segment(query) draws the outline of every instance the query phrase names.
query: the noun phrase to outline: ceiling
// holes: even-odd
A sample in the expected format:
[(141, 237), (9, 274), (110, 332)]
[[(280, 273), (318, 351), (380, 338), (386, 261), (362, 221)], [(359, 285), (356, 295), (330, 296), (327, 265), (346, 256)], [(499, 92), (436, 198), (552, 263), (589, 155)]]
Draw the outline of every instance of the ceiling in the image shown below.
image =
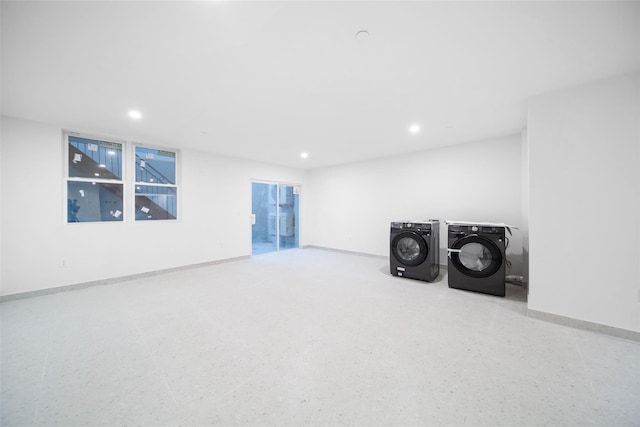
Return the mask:
[[(305, 169), (310, 169), (519, 133), (525, 127), (527, 99), (541, 93), (640, 69), (640, 2), (512, 1), (168, 1), (2, 1), (2, 114), (29, 119), (70, 129), (176, 148), (188, 148)], [(130, 109), (140, 110), (142, 118), (134, 121), (127, 116)], [(422, 129), (414, 135), (407, 130), (414, 123)], [(364, 40), (355, 37), (362, 29), (370, 34)], [(299, 153), (308, 151), (309, 157), (303, 160)]]

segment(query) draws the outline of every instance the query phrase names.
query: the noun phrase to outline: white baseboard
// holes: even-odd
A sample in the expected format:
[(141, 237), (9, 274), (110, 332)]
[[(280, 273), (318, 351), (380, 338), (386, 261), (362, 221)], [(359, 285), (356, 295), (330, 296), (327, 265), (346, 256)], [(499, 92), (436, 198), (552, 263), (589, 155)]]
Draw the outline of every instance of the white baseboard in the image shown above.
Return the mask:
[(217, 264), (225, 263), (249, 258), (251, 256), (241, 256), (237, 257), (200, 263), (141, 273), (87, 282), (79, 283), (44, 289), (18, 293), (0, 296), (0, 303), (5, 302), (48, 295), (93, 287), (129, 281), (174, 272), (209, 266)]
[(527, 312), (528, 317), (540, 320), (584, 330), (638, 342), (640, 342), (640, 332), (618, 328), (600, 324), (568, 317), (530, 309), (528, 309)]

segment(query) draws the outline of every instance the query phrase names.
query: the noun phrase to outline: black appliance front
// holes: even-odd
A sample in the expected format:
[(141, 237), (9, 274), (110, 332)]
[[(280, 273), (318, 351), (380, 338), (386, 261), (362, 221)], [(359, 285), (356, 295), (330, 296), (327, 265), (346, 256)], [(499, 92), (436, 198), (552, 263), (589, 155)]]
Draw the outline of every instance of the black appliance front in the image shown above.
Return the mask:
[(392, 222), (390, 238), (390, 271), (392, 275), (426, 281), (433, 281), (439, 275), (439, 220), (430, 220), (425, 222)]
[(501, 296), (505, 296), (505, 227), (474, 225), (454, 225), (450, 224), (448, 228), (448, 277), (449, 287)]

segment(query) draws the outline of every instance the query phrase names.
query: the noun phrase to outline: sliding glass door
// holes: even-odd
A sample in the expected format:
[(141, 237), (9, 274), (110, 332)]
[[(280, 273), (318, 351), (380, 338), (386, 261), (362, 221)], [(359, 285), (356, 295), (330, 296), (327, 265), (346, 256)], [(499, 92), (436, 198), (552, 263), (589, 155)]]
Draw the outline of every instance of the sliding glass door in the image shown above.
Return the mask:
[(252, 187), (252, 255), (299, 247), (299, 187), (290, 185), (253, 182)]
[(298, 192), (296, 187), (289, 185), (278, 185), (278, 216), (279, 220), (278, 241), (278, 250), (295, 248), (299, 247), (298, 229), (299, 219), (299, 205), (298, 201), (299, 197)]
[(277, 224), (276, 220), (277, 208), (277, 184), (260, 183), (254, 182), (252, 185), (252, 213), (253, 217), (252, 232), (252, 255), (260, 254), (275, 251), (277, 251)]

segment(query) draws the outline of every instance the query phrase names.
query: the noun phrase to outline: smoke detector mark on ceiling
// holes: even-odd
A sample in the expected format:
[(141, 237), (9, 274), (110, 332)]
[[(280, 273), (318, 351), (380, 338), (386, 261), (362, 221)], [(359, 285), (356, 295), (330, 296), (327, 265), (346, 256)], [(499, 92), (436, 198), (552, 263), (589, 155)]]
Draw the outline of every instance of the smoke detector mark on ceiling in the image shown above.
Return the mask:
[(366, 30), (361, 30), (356, 33), (355, 38), (359, 41), (363, 41), (368, 39), (369, 37), (369, 32)]

